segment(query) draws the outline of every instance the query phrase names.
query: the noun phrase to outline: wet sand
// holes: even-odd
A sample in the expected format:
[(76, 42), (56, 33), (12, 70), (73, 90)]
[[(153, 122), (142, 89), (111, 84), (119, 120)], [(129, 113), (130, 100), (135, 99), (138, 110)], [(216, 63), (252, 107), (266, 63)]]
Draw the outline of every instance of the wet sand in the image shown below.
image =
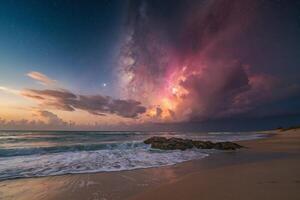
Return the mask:
[(163, 199), (178, 199), (182, 200), (197, 199), (205, 200), (222, 199), (229, 199), (234, 200), (249, 199), (286, 199), (293, 200), (300, 199), (300, 129), (295, 130), (283, 131), (277, 131), (276, 135), (268, 138), (250, 141), (238, 142), (248, 148), (234, 152), (216, 153), (204, 159), (187, 162), (172, 166), (119, 172), (113, 172), (89, 174), (68, 175), (36, 178), (20, 179), (4, 181), (0, 182), (0, 199), (11, 200), (66, 200), (70, 199), (75, 200), (109, 200), (128, 199), (132, 200)]

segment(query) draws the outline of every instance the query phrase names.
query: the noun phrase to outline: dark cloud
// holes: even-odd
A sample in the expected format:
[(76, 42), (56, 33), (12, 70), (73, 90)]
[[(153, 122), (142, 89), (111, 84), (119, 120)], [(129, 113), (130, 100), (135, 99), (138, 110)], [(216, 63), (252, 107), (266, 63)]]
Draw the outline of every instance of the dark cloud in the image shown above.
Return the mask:
[(251, 89), (249, 82), (248, 76), (243, 68), (240, 63), (231, 63), (225, 66), (223, 62), (221, 66), (209, 65), (209, 67), (205, 68), (198, 74), (191, 74), (187, 76), (185, 80), (181, 82), (181, 85), (190, 92), (183, 98), (187, 99), (181, 104), (183, 110), (190, 108), (191, 112), (188, 114), (190, 118), (195, 118), (195, 117), (200, 119), (204, 118), (216, 117), (220, 114), (226, 112), (234, 106), (235, 97), (240, 94)]
[(96, 115), (115, 114), (122, 117), (130, 118), (134, 118), (146, 111), (146, 108), (142, 106), (140, 102), (132, 100), (126, 100), (112, 99), (111, 97), (98, 95), (77, 95), (73, 93), (66, 90), (40, 90), (28, 89), (21, 92), (22, 95), (36, 100), (43, 106), (51, 107), (62, 110), (69, 111), (73, 111), (77, 109), (83, 110)]

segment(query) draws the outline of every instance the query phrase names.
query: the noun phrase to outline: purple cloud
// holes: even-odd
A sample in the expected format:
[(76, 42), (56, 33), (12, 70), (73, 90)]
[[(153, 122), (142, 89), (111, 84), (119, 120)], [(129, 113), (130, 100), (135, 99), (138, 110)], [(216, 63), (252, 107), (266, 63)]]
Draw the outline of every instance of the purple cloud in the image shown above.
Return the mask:
[(24, 96), (33, 99), (39, 102), (43, 106), (55, 108), (61, 110), (69, 111), (73, 111), (77, 109), (83, 110), (95, 115), (115, 114), (116, 115), (127, 118), (134, 118), (146, 111), (146, 107), (142, 106), (140, 102), (133, 100), (126, 100), (114, 99), (108, 96), (96, 95), (77, 95), (73, 93), (66, 90), (51, 90), (53, 89), (41, 90), (27, 89), (20, 92)]

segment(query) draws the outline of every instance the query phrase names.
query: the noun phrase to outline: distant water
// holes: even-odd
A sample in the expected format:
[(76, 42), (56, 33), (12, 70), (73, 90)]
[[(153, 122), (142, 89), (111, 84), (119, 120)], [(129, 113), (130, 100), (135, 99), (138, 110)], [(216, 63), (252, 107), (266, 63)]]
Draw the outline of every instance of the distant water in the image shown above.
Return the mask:
[(78, 173), (113, 171), (129, 170), (133, 169), (154, 167), (170, 165), (195, 159), (202, 159), (214, 151), (194, 149), (183, 151), (164, 151), (151, 149), (149, 145), (143, 144), (143, 140), (152, 136), (159, 136), (187, 138), (197, 140), (224, 141), (234, 141), (254, 139), (263, 136), (255, 133), (239, 133), (223, 132), (201, 133), (165, 132), (89, 132), (39, 131), (0, 131), (0, 180), (27, 177), (34, 177)]

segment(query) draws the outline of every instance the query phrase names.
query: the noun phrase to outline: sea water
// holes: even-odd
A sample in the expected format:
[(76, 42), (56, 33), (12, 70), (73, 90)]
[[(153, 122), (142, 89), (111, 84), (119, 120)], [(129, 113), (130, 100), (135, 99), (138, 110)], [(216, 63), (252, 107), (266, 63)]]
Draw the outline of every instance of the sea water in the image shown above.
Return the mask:
[(0, 180), (27, 177), (35, 177), (56, 175), (82, 173), (116, 171), (155, 167), (170, 165), (186, 161), (204, 158), (214, 151), (195, 149), (191, 149), (184, 151), (177, 150), (169, 151), (151, 149), (149, 145), (144, 144), (143, 141), (148, 138), (153, 136), (178, 137), (196, 140), (223, 141), (230, 141), (249, 140), (259, 138), (263, 135), (251, 132), (244, 133), (232, 132), (191, 133), (183, 132), (100, 132), (58, 131), (0, 131)]

